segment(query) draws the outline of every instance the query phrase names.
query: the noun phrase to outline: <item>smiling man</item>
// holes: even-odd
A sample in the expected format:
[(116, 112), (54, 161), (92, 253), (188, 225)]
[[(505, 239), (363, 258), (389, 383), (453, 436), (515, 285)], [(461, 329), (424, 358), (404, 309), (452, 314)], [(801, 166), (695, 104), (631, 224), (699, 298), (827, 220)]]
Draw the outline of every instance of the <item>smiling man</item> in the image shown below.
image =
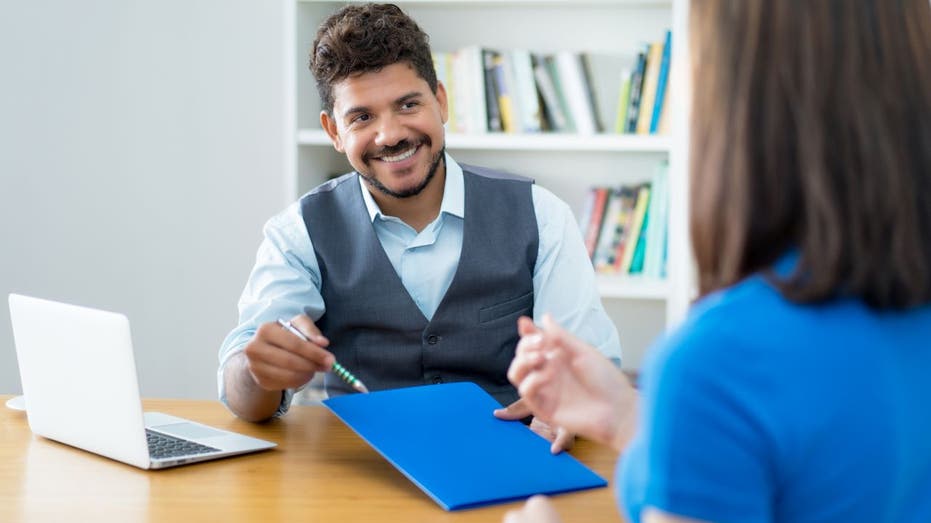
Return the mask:
[[(219, 386), (221, 398), (235, 414), (255, 422), (286, 412), (294, 392), (319, 372), (326, 372), (325, 387), (330, 396), (353, 391), (330, 370), (335, 359), (348, 368), (372, 390), (455, 381), (474, 381), (506, 406), (518, 398), (506, 375), (518, 339), (517, 318), (524, 315), (539, 319), (547, 312), (613, 359), (621, 357), (617, 331), (603, 309), (594, 284), (593, 271), (569, 206), (529, 180), (456, 163), (445, 150), (446, 90), (436, 78), (426, 34), (397, 7), (388, 3), (344, 6), (321, 25), (312, 49), (311, 66), (322, 103), (320, 122), (338, 152), (344, 153), (355, 171), (318, 186), (267, 223), (254, 268), (240, 301), (240, 325), (226, 338), (220, 352)], [(310, 339), (305, 342), (275, 322), (278, 317), (288, 319)], [(499, 416), (520, 417), (527, 414), (518, 404)], [(557, 437), (554, 450), (568, 442)]]

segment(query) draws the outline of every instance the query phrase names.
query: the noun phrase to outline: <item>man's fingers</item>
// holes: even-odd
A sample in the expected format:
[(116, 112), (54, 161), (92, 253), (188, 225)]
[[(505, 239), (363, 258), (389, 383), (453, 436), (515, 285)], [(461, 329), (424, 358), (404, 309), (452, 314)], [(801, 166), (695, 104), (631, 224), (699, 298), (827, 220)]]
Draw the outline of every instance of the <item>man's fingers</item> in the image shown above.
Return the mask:
[(309, 359), (298, 353), (267, 343), (255, 343), (248, 345), (245, 349), (247, 359), (251, 362), (259, 362), (267, 365), (299, 372), (315, 372), (323, 369), (321, 364), (313, 360)]
[(305, 359), (314, 364), (317, 370), (328, 370), (335, 359), (331, 353), (312, 341), (304, 341), (293, 333), (274, 322), (270, 322), (260, 325), (256, 335), (256, 340), (263, 342), (270, 347), (291, 353), (297, 357)]
[(313, 343), (321, 347), (327, 347), (329, 344), (329, 340), (324, 336), (322, 334), (311, 318), (303, 314), (292, 317), (290, 323), (301, 332)]
[(494, 414), (498, 419), (511, 420), (523, 419), (532, 413), (529, 407), (523, 399), (519, 399), (504, 408), (494, 410)]

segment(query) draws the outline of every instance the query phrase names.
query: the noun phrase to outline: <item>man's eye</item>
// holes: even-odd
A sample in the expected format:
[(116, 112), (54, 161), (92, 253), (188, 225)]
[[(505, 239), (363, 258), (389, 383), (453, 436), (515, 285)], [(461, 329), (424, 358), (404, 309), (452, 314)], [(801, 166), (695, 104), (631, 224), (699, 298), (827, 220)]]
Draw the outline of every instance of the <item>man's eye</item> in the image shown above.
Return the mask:
[(352, 119), (352, 123), (363, 123), (369, 121), (371, 117), (367, 114), (361, 114)]
[(401, 105), (402, 109), (411, 109), (419, 105), (418, 102), (410, 101), (411, 102), (406, 102)]

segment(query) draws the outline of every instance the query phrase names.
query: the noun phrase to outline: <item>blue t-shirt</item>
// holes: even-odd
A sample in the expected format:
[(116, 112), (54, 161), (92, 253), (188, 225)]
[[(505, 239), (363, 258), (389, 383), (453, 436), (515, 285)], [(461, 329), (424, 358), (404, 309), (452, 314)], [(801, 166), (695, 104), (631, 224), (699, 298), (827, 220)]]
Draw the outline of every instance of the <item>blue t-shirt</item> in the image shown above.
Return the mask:
[(931, 305), (904, 312), (876, 312), (857, 300), (841, 299), (817, 305), (799, 305), (785, 300), (764, 277), (757, 275), (698, 302), (683, 327), (656, 346), (644, 371), (641, 428), (617, 469), (619, 498), (630, 520), (638, 523), (642, 507), (652, 507), (677, 515), (718, 522), (931, 522)]

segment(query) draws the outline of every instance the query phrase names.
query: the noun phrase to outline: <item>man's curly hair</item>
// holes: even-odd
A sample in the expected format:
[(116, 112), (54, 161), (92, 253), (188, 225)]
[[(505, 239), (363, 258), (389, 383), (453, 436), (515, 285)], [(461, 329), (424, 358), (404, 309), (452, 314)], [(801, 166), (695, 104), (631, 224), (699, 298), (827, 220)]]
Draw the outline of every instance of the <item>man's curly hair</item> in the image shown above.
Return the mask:
[(370, 4), (349, 5), (342, 8), (325, 20), (318, 30), (310, 56), (310, 68), (315, 78), (323, 109), (332, 116), (334, 102), (332, 92), (334, 84), (354, 74), (376, 71), (399, 62), (408, 62), (420, 77), (427, 82), (433, 93), (437, 91), (437, 82), (427, 34), (395, 4)]

